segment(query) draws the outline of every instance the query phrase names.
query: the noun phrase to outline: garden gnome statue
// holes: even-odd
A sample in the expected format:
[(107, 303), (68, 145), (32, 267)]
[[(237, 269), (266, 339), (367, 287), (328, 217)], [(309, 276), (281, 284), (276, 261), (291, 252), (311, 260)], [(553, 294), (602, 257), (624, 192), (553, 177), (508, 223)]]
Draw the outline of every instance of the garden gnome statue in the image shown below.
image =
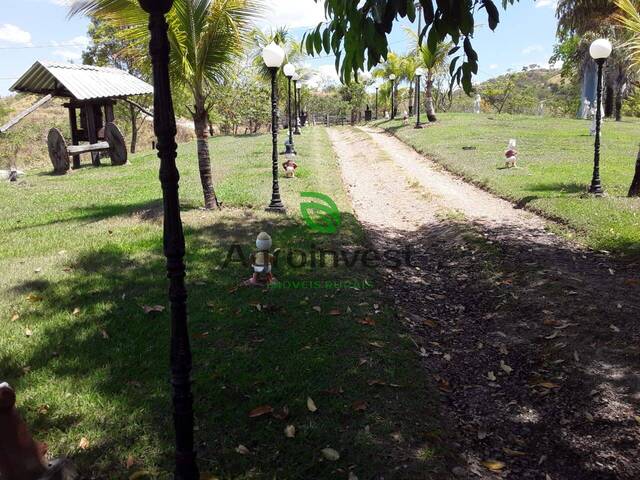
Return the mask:
[(403, 116), (403, 125), (408, 125), (408, 112), (406, 111), (404, 111)]
[(589, 100), (585, 98), (583, 101), (582, 110), (581, 115), (582, 119), (588, 119), (591, 114), (591, 104)]
[(283, 164), (283, 167), (285, 171), (285, 177), (289, 178), (293, 178), (295, 175), (295, 171), (297, 168), (297, 164), (295, 161), (296, 155), (291, 153), (285, 154), (286, 160)]
[(265, 232), (261, 232), (258, 236), (256, 242), (257, 251), (252, 256), (252, 264), (254, 272), (251, 279), (248, 280), (248, 284), (256, 286), (265, 286), (271, 284), (275, 279), (272, 274), (272, 264), (274, 257), (271, 255), (270, 250), (272, 246), (272, 238)]
[(481, 98), (480, 94), (476, 94), (474, 101), (474, 113), (476, 114), (480, 114), (481, 112)]
[(516, 149), (516, 139), (510, 139), (509, 141), (507, 150), (505, 152), (505, 159), (506, 157), (505, 166), (507, 168), (511, 168), (516, 167), (517, 157), (518, 153)]
[(16, 182), (18, 178), (18, 170), (13, 167), (12, 167), (9, 173), (9, 181), (12, 182)]

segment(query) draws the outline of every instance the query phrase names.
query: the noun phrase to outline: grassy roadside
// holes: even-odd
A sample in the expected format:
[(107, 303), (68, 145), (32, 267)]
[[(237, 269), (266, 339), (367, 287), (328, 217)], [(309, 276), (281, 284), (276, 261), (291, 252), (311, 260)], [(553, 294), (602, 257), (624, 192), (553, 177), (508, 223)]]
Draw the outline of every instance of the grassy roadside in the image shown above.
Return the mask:
[[(620, 122), (607, 121), (604, 125), (601, 154), (601, 172), (603, 185), (608, 195), (605, 199), (590, 198), (585, 194), (591, 179), (593, 160), (593, 138), (589, 134), (590, 121), (572, 119), (506, 115), (438, 114), (439, 121), (422, 130), (415, 130), (412, 125), (403, 127), (401, 121), (381, 121), (376, 123), (419, 151), (429, 156), (453, 172), (519, 205), (565, 223), (573, 230), (572, 236), (589, 247), (607, 250), (636, 257), (640, 252), (640, 199), (628, 199), (626, 195), (633, 173), (637, 148), (639, 123), (633, 119)], [(504, 151), (510, 138), (515, 138), (518, 143), (519, 156), (517, 169), (504, 169)]]
[[(186, 234), (190, 319), (194, 360), (196, 436), (202, 470), (219, 479), (277, 478), (300, 479), (348, 478), (350, 472), (364, 479), (378, 474), (396, 478), (437, 478), (445, 455), (435, 396), (416, 371), (420, 367), (410, 339), (404, 335), (376, 286), (375, 270), (363, 266), (328, 268), (295, 267), (281, 262), (274, 271), (281, 282), (329, 282), (329, 288), (284, 288), (267, 291), (237, 287), (252, 270), (236, 261), (223, 265), (230, 248), (236, 243), (248, 256), (260, 230), (269, 232), (282, 252), (326, 249), (354, 251), (367, 245), (361, 227), (353, 216), (325, 130), (317, 127), (296, 138), (300, 166), (296, 180), (280, 179), (288, 216), (264, 213), (270, 194), (269, 136), (212, 138), (216, 190), (226, 206), (221, 213), (199, 211), (201, 201), (194, 147), (191, 143), (180, 147), (181, 193)], [(172, 436), (168, 376), (168, 313), (145, 313), (143, 306), (166, 305), (160, 199), (155, 156), (137, 155), (129, 167), (84, 168), (65, 177), (50, 176), (46, 171), (33, 172), (17, 185), (0, 184), (0, 267), (4, 273), (0, 281), (0, 378), (17, 387), (20, 408), (39, 439), (47, 442), (53, 455), (70, 455), (88, 478), (125, 478), (139, 471), (148, 473), (138, 478), (170, 478)], [(342, 213), (342, 227), (338, 235), (312, 234), (300, 219), (299, 207), (301, 191), (318, 191), (332, 196)], [(277, 412), (250, 419), (250, 411), (267, 405)], [(340, 459), (331, 462), (320, 451), (328, 447), (340, 453)], [(293, 424), (296, 437), (285, 437), (284, 428)], [(319, 410), (308, 411), (309, 397)], [(300, 263), (301, 251), (291, 254)], [(357, 282), (357, 289), (343, 282)]]

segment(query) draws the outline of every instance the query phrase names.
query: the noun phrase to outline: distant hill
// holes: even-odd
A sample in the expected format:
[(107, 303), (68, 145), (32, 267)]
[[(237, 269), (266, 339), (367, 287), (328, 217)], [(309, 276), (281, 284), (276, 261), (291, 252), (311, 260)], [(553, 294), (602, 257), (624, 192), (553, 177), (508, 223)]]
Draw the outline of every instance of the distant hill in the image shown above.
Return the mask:
[[(475, 88), (482, 98), (482, 111), (489, 113), (537, 114), (542, 101), (544, 115), (573, 115), (577, 110), (579, 102), (579, 88), (561, 78), (559, 69), (552, 69), (542, 68), (536, 66), (526, 67), (521, 71), (508, 73), (479, 83)], [(452, 106), (452, 111), (471, 111), (473, 106), (473, 100), (460, 92), (456, 96)]]

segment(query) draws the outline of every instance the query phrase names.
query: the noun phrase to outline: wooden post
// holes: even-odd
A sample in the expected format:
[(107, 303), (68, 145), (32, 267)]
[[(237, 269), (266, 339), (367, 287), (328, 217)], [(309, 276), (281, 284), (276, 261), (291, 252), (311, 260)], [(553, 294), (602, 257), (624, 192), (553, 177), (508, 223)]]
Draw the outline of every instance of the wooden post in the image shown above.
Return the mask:
[(115, 121), (114, 111), (113, 107), (115, 102), (113, 103), (109, 103), (105, 104), (104, 108), (105, 112), (105, 123), (111, 123)]
[[(83, 106), (85, 113), (86, 123), (87, 137), (90, 144), (94, 144), (98, 142), (97, 133), (96, 118), (94, 110), (94, 104), (88, 103)], [(100, 166), (99, 152), (91, 152), (92, 164), (95, 166)]]
[(175, 139), (177, 133), (169, 80), (169, 45), (165, 15), (172, 8), (173, 0), (139, 0), (140, 5), (149, 14), (149, 27), (151, 38), (149, 47), (153, 70), (154, 96), (154, 131), (157, 138), (158, 156), (160, 160), (160, 178), (163, 194), (164, 218), (164, 253), (167, 259), (167, 269), (169, 281), (169, 298), (171, 305), (171, 334), (170, 351), (171, 381), (173, 388), (173, 413), (175, 433), (175, 467), (174, 474), (176, 480), (199, 480), (199, 475), (194, 448), (193, 431), (193, 397), (191, 391), (191, 372), (192, 362), (187, 319), (184, 254), (185, 244), (180, 212), (178, 189), (179, 185), (179, 173), (176, 166), (177, 146)]
[[(71, 132), (71, 137), (72, 145), (75, 146), (79, 145), (78, 132), (77, 119), (77, 115), (76, 108), (70, 105), (67, 107), (69, 111), (70, 126)], [(77, 169), (80, 168), (80, 155), (73, 155), (73, 169)]]

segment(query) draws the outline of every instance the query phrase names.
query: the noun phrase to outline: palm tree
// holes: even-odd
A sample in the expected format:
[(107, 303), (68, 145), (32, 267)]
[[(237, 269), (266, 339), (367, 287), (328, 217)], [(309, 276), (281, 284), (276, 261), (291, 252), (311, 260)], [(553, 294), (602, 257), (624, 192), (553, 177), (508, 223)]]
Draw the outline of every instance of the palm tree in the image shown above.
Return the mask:
[[(210, 156), (207, 139), (209, 111), (212, 107), (209, 97), (212, 87), (228, 76), (233, 62), (241, 56), (248, 41), (253, 21), (262, 11), (263, 0), (176, 0), (167, 16), (169, 38), (171, 46), (170, 70), (174, 84), (186, 87), (191, 93), (193, 101), (192, 115), (197, 139), (197, 149), (201, 183), (203, 190), (205, 208), (211, 209), (219, 206), (212, 180)], [(73, 4), (70, 10), (70, 16), (83, 13), (102, 20), (118, 28), (118, 36), (126, 42), (147, 44), (149, 40), (148, 27), (148, 16), (142, 9), (137, 0), (81, 0)]]
[[(397, 93), (399, 85), (402, 80), (406, 79), (405, 74), (406, 73), (403, 67), (402, 57), (392, 52), (390, 52), (387, 57), (387, 61), (383, 64), (377, 67), (372, 73), (374, 77), (382, 79), (387, 82), (390, 75), (392, 74), (396, 75), (396, 79), (394, 82), (394, 91), (390, 93), (390, 97), (397, 98)], [(394, 106), (397, 111), (397, 103), (393, 102)]]
[(431, 51), (426, 44), (420, 44), (418, 34), (409, 28), (404, 28), (411, 44), (410, 54), (418, 57), (419, 63), (426, 71), (425, 79), (426, 85), (425, 97), (426, 113), (429, 121), (434, 123), (437, 119), (435, 113), (433, 98), (433, 85), (435, 76), (443, 70), (447, 66), (448, 53), (452, 45), (448, 42), (439, 42), (434, 52)]
[(415, 71), (419, 64), (419, 60), (416, 56), (411, 54), (407, 54), (401, 58), (401, 62), (403, 71), (403, 77), (408, 81), (409, 85), (409, 113), (411, 114), (415, 105), (414, 93), (415, 75)]
[[(620, 9), (614, 16), (614, 20), (628, 36), (628, 40), (624, 45), (632, 72), (640, 73), (640, 3), (636, 0), (615, 0), (616, 6)], [(636, 197), (640, 196), (640, 149), (636, 158), (635, 172), (628, 194), (629, 197)]]

